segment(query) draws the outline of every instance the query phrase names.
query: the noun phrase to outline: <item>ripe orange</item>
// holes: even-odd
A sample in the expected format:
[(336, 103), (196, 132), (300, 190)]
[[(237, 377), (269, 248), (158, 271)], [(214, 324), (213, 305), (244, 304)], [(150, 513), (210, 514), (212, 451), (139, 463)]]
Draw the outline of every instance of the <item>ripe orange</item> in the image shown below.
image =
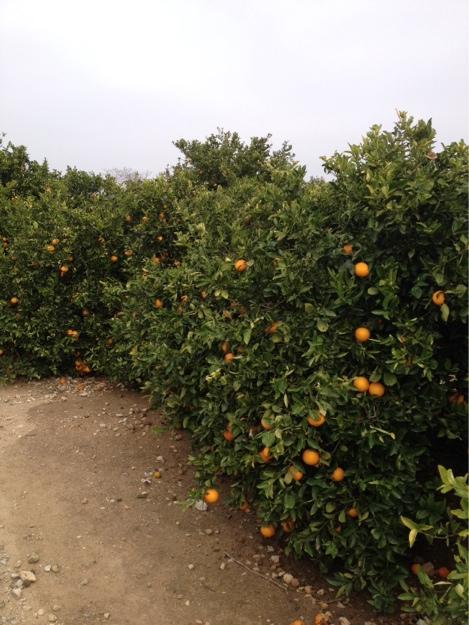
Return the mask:
[(272, 525), (269, 525), (265, 526), (261, 526), (259, 531), (264, 538), (272, 538), (275, 534), (275, 527)]
[(353, 385), (357, 391), (362, 392), (366, 392), (369, 388), (370, 384), (367, 378), (362, 376), (359, 376), (353, 379)]
[(323, 425), (325, 423), (326, 419), (324, 414), (322, 413), (318, 413), (317, 415), (313, 416), (308, 416), (307, 418), (307, 422), (310, 426), (315, 427), (319, 427)]
[(354, 271), (356, 276), (362, 278), (366, 278), (369, 274), (369, 268), (367, 263), (363, 262), (359, 262), (355, 264)]
[(319, 464), (320, 460), (320, 456), (318, 452), (314, 450), (310, 449), (307, 449), (303, 451), (302, 458), (303, 462), (307, 465), (311, 466), (315, 466)]
[(280, 325), (280, 322), (274, 322), (268, 326), (267, 327), (265, 330), (266, 334), (271, 335), (275, 334), (277, 331)]
[(226, 354), (229, 350), (229, 345), (228, 341), (223, 341), (220, 345), (220, 351)]
[(226, 352), (223, 358), (224, 362), (228, 364), (232, 362), (234, 360), (235, 356), (232, 352)]
[(226, 428), (228, 429), (224, 431), (223, 435), (225, 440), (229, 442), (233, 441), (235, 437), (231, 430), (231, 429)]
[(125, 249), (124, 254), (127, 257), (131, 257), (133, 255), (133, 251), (131, 250), (126, 250)]
[(264, 447), (259, 453), (259, 455), (263, 462), (269, 462), (271, 459), (270, 452), (270, 448), (266, 447)]
[(55, 246), (50, 244), (46, 246), (46, 251), (47, 251), (51, 254), (55, 252)]
[(154, 305), (153, 303), (154, 308), (159, 309), (163, 308), (164, 306), (164, 305), (161, 299), (157, 298), (154, 301)]
[(340, 467), (337, 467), (333, 472), (331, 475), (331, 479), (336, 482), (340, 482), (341, 481), (345, 478), (345, 474), (344, 470)]
[(305, 625), (305, 622), (303, 620), (297, 619), (293, 621), (290, 625)]
[(303, 472), (293, 467), (290, 470), (292, 477), (295, 481), (299, 481), (303, 478), (304, 474)]
[(415, 575), (417, 575), (420, 570), (421, 566), (421, 565), (417, 563), (413, 563), (410, 568), (411, 572)]
[(16, 306), (19, 302), (19, 299), (15, 296), (14, 296), (10, 298), (10, 303), (12, 306)]
[(353, 251), (353, 246), (350, 244), (345, 244), (342, 249), (343, 254), (346, 255), (351, 255)]
[(432, 301), (435, 305), (440, 306), (444, 305), (445, 299), (445, 295), (443, 291), (439, 290), (435, 292), (434, 292), (432, 296)]
[(365, 327), (358, 327), (355, 331), (354, 333), (356, 341), (360, 343), (366, 342), (370, 337), (370, 331)]
[(203, 497), (205, 503), (210, 504), (216, 503), (219, 499), (219, 494), (217, 490), (212, 488), (211, 489), (207, 489)]
[(443, 566), (444, 567), (439, 567), (436, 571), (437, 574), (440, 578), (445, 579), (447, 578), (450, 572), (448, 568)]
[(51, 243), (53, 246), (57, 246), (60, 242), (59, 239), (55, 238), (51, 241)]
[(239, 259), (235, 261), (234, 266), (235, 270), (239, 272), (245, 272), (248, 266), (247, 261), (243, 259)]
[(290, 533), (293, 530), (294, 526), (294, 521), (290, 519), (286, 520), (281, 523), (282, 530), (286, 533)]
[(116, 263), (118, 260), (118, 256), (116, 255), (111, 255), (110, 259), (111, 263)]
[(384, 385), (378, 382), (377, 383), (373, 383), (369, 384), (369, 388), (368, 391), (369, 395), (377, 397), (382, 397), (385, 393), (385, 389)]
[(357, 509), (358, 508), (352, 507), (346, 511), (346, 515), (350, 518), (353, 519), (358, 517), (359, 513)]
[(64, 265), (60, 266), (60, 272), (63, 273), (67, 273), (69, 271), (69, 267), (67, 265)]
[(261, 420), (261, 425), (263, 429), (267, 431), (272, 429), (273, 425), (270, 422), (270, 418), (267, 418), (267, 420), (264, 416)]

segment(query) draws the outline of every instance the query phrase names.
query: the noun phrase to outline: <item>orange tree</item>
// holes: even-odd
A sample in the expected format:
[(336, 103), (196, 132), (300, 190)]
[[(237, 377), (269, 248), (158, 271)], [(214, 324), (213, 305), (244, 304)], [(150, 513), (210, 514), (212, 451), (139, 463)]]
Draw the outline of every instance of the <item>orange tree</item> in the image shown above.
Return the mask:
[[(183, 143), (185, 159), (178, 167), (180, 178), (190, 182), (191, 198), (179, 198), (172, 211), (186, 228), (175, 236), (181, 265), (164, 269), (148, 262), (126, 285), (122, 308), (111, 329), (128, 361), (121, 375), (143, 384), (158, 404), (163, 403), (173, 421), (192, 431), (196, 447), (194, 460), (203, 488), (212, 487), (225, 475), (230, 477), (234, 503), (255, 507), (261, 526), (273, 528), (295, 554), (307, 554), (333, 573), (332, 582), (343, 592), (368, 588), (373, 606), (384, 611), (392, 605), (394, 589), (407, 574), (410, 555), (400, 516), (434, 524), (445, 512), (432, 495), (438, 462), (450, 466), (465, 462), (466, 247), (467, 149), (463, 143), (450, 144), (435, 155), (432, 125), (401, 116), (391, 133), (374, 126), (361, 143), (325, 161), (325, 170), (333, 175), (332, 182), (304, 182), (304, 170), (294, 161), (286, 145), (280, 154), (231, 144), (231, 136), (212, 137), (207, 145)], [(228, 174), (241, 158), (250, 162), (235, 177)], [(211, 178), (204, 180), (205, 162)]]

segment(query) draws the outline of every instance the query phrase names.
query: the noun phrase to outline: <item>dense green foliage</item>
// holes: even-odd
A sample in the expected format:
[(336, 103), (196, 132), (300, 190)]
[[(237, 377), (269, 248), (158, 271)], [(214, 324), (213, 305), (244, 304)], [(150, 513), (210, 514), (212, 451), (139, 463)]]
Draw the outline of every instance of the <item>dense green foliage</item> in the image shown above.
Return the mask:
[[(17, 147), (4, 147), (0, 163), (0, 236), (4, 237), (4, 253), (0, 260), (0, 344), (5, 375), (44, 375), (77, 367), (81, 375), (89, 369), (144, 387), (175, 423), (192, 431), (195, 463), (202, 489), (229, 477), (235, 504), (248, 501), (262, 524), (272, 524), (290, 551), (316, 559), (342, 593), (367, 588), (374, 606), (384, 611), (392, 606), (394, 591), (407, 576), (411, 556), (401, 516), (434, 526), (444, 518), (447, 504), (434, 496), (440, 463), (462, 472), (466, 465), (466, 420), (465, 416), (467, 283), (467, 147), (462, 143), (451, 143), (435, 155), (432, 125), (402, 115), (391, 133), (374, 126), (361, 143), (324, 161), (332, 181), (305, 181), (305, 170), (295, 161), (288, 145), (273, 153), (268, 138), (254, 138), (247, 146), (234, 134), (220, 132), (204, 142), (176, 142), (184, 157), (174, 169), (155, 179), (119, 185), (114, 180), (70, 170), (63, 176), (47, 172), (47, 166), (28, 165), (34, 180), (19, 176)], [(382, 396), (356, 391), (353, 381), (363, 375)], [(319, 464), (305, 466), (302, 454), (306, 448), (319, 453)], [(370, 339), (359, 343), (353, 333), (359, 326), (369, 330)], [(354, 271), (358, 262), (367, 262), (369, 275), (359, 278)], [(444, 292), (444, 302), (431, 300), (436, 291)], [(46, 249), (54, 237), (59, 240), (53, 251)]]

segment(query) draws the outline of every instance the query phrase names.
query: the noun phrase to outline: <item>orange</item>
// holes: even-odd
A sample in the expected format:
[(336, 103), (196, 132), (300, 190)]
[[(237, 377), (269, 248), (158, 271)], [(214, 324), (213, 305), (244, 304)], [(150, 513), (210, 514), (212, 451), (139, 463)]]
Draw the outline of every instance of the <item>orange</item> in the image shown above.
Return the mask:
[(157, 298), (156, 298), (153, 305), (155, 309), (160, 309), (164, 307), (164, 305), (161, 299)]
[(277, 331), (280, 325), (280, 322), (274, 322), (268, 326), (267, 327), (265, 330), (266, 334), (271, 335), (275, 334)]
[(16, 306), (19, 302), (19, 299), (15, 296), (14, 296), (10, 298), (10, 303), (12, 306)]
[(267, 431), (272, 429), (273, 425), (270, 422), (270, 418), (267, 419), (263, 417), (261, 420), (261, 425), (263, 429)]
[(272, 525), (269, 525), (265, 526), (261, 526), (259, 531), (264, 538), (272, 538), (275, 534), (275, 527)]
[(243, 259), (239, 259), (235, 261), (234, 266), (235, 270), (239, 272), (245, 272), (248, 266), (247, 261)]
[(66, 265), (62, 265), (60, 268), (60, 272), (63, 273), (67, 273), (69, 271), (69, 267)]
[(51, 241), (51, 243), (53, 246), (57, 246), (60, 242), (59, 239), (55, 238)]
[(216, 503), (219, 499), (219, 494), (217, 490), (212, 488), (206, 490), (204, 495), (203, 498), (205, 502), (205, 503), (210, 504)]
[(164, 240), (164, 239), (163, 235), (157, 235), (155, 238), (156, 241), (160, 242)]
[(223, 435), (225, 440), (229, 442), (231, 442), (235, 438), (233, 434), (230, 429), (228, 429), (224, 431)]
[(353, 379), (353, 385), (357, 391), (362, 392), (366, 392), (369, 388), (370, 385), (368, 379), (362, 376), (359, 376)]
[(55, 246), (50, 244), (46, 246), (46, 250), (51, 254), (55, 252)]
[(369, 274), (369, 268), (367, 263), (363, 262), (359, 262), (355, 264), (354, 269), (355, 274), (357, 277), (364, 278), (368, 276)]
[(326, 419), (324, 414), (320, 413), (319, 413), (315, 416), (308, 416), (307, 418), (307, 422), (310, 426), (315, 427), (319, 427), (323, 425), (325, 423)]
[(370, 331), (365, 327), (358, 327), (355, 331), (354, 333), (356, 341), (360, 343), (366, 342), (370, 337)]
[(131, 257), (133, 255), (133, 251), (131, 250), (126, 250), (125, 249), (124, 254), (127, 257)]
[(350, 244), (345, 244), (342, 249), (343, 254), (346, 255), (351, 255), (353, 251), (353, 246)]
[(220, 345), (220, 351), (226, 354), (229, 350), (229, 345), (228, 341), (223, 341)]
[(281, 524), (282, 529), (285, 533), (289, 533), (293, 530), (294, 526), (294, 521), (290, 519), (289, 520), (283, 521)]
[(234, 360), (235, 356), (232, 352), (226, 352), (223, 358), (224, 362), (229, 364), (230, 363)]
[(373, 383), (369, 384), (369, 388), (368, 391), (369, 395), (377, 397), (382, 397), (385, 393), (385, 389), (384, 385), (378, 382), (377, 383)]
[(111, 263), (116, 263), (118, 260), (118, 256), (116, 255), (111, 255), (110, 259)]
[(435, 305), (440, 306), (444, 305), (445, 299), (445, 295), (443, 291), (439, 290), (435, 292), (434, 292), (432, 296), (432, 301)]
[(305, 622), (303, 620), (297, 619), (293, 621), (290, 625), (305, 625)]
[(142, 215), (141, 222), (144, 223), (148, 223), (149, 219), (149, 217), (145, 215), (143, 217)]
[(354, 507), (350, 507), (346, 512), (346, 514), (348, 517), (353, 519), (358, 517), (359, 515), (358, 509)]
[(270, 448), (266, 447), (264, 447), (259, 453), (259, 455), (261, 458), (263, 462), (269, 462), (271, 459), (270, 452)]
[(290, 470), (292, 476), (295, 481), (300, 481), (303, 477), (304, 476), (303, 472), (293, 467)]
[(445, 579), (447, 578), (450, 572), (448, 568), (443, 566), (444, 567), (439, 567), (436, 571), (437, 574), (440, 578)]
[(340, 467), (337, 467), (333, 472), (331, 475), (331, 479), (336, 482), (340, 482), (341, 481), (345, 478), (345, 474), (344, 470)]
[(417, 563), (413, 563), (410, 568), (411, 572), (415, 575), (417, 575), (420, 570), (421, 566), (421, 565)]
[(320, 456), (318, 452), (314, 450), (310, 449), (307, 449), (303, 451), (302, 458), (303, 462), (307, 465), (314, 466), (318, 465), (320, 461)]

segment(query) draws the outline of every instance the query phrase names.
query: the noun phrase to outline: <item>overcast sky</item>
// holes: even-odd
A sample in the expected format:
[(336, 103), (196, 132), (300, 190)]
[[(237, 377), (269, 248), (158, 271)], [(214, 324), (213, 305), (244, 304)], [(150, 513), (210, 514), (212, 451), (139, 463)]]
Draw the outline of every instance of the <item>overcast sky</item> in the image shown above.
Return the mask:
[(62, 170), (67, 164), (96, 172), (122, 166), (155, 173), (176, 162), (178, 152), (171, 142), (181, 137), (202, 139), (219, 127), (241, 133), (242, 139), (271, 133), (276, 147), (287, 139), (312, 176), (322, 173), (320, 158), (359, 140), (372, 123), (380, 123), (390, 129), (396, 116), (395, 109), (406, 110), (416, 117), (433, 118), (441, 143), (468, 137), (468, 0), (133, 0), (0, 0), (0, 128), (13, 143), (28, 145), (31, 156), (41, 161), (46, 156), (51, 166)]

